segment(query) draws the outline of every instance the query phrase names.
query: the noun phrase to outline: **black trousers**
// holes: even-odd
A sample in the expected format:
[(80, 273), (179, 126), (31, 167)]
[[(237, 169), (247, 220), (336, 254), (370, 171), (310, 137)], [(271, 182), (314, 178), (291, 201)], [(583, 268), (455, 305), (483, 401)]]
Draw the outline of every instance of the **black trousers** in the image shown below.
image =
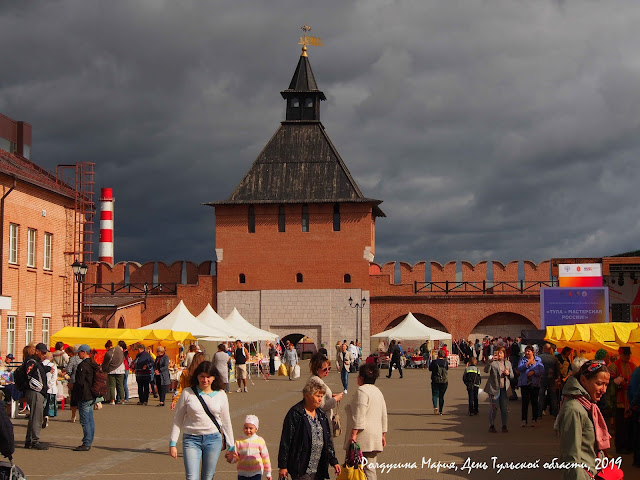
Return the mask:
[(528, 418), (528, 413), (529, 403), (531, 403), (532, 409), (532, 420), (536, 421), (539, 413), (538, 409), (538, 405), (539, 387), (535, 387), (531, 385), (521, 385), (522, 403), (522, 420), (527, 422)]
[(389, 372), (388, 376), (390, 377), (392, 373), (393, 366), (395, 365), (398, 369), (401, 378), (403, 375), (402, 368), (400, 359), (395, 359), (394, 361), (393, 357), (390, 361), (389, 366)]
[(633, 446), (632, 442), (633, 438), (633, 431), (630, 419), (624, 417), (624, 408), (616, 408), (615, 423), (615, 443), (616, 453), (618, 453), (622, 450), (633, 451)]
[(474, 413), (478, 412), (478, 399), (479, 387), (475, 386), (470, 387), (472, 388), (467, 387), (468, 397), (469, 409), (469, 413)]
[(138, 387), (138, 392), (139, 402), (143, 403), (147, 403), (149, 398), (150, 375), (136, 375), (136, 380)]
[(162, 384), (161, 376), (157, 375), (155, 377), (155, 382), (157, 389), (160, 403), (164, 403), (166, 394), (168, 389), (168, 386)]

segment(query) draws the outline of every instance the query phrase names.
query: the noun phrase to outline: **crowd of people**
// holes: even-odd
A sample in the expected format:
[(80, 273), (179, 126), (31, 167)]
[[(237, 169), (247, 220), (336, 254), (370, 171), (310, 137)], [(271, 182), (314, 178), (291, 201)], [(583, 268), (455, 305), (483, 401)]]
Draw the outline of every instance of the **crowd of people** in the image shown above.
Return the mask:
[[(173, 363), (163, 346), (159, 346), (153, 351), (141, 344), (129, 346), (108, 341), (101, 362), (96, 361), (96, 351), (84, 343), (71, 347), (59, 343), (52, 353), (43, 343), (26, 345), (23, 352), (24, 362), (14, 370), (15, 386), (22, 391), (29, 417), (24, 448), (42, 450), (49, 448), (41, 440), (41, 431), (57, 413), (57, 378), (64, 377), (68, 382), (73, 422), (78, 418), (83, 430), (82, 442), (74, 451), (91, 450), (95, 434), (93, 412), (104, 403), (116, 405), (129, 402), (127, 375), (135, 374), (138, 391), (138, 405), (147, 405), (151, 394), (158, 398), (157, 407), (164, 407), (167, 394), (173, 391), (171, 402), (174, 418), (168, 454), (177, 459), (177, 443), (181, 435), (186, 478), (213, 478), (219, 456), (224, 449), (225, 460), (237, 464), (239, 479), (271, 477), (273, 470), (266, 443), (257, 433), (260, 422), (256, 415), (247, 415), (243, 426), (244, 438), (236, 441), (231, 425), (228, 399), (231, 369), (235, 367), (238, 394), (247, 392), (247, 367), (249, 352), (246, 345), (239, 340), (230, 347), (222, 343), (209, 362), (194, 344), (178, 360), (184, 367), (178, 383), (171, 382), (170, 371)], [(479, 392), (483, 386), (488, 399), (489, 433), (509, 432), (508, 401), (521, 398), (521, 427), (536, 427), (542, 415), (555, 416), (554, 427), (560, 437), (561, 461), (584, 463), (592, 474), (597, 461), (613, 444), (617, 455), (633, 453), (633, 466), (640, 467), (640, 369), (630, 361), (630, 347), (621, 347), (615, 356), (599, 349), (592, 360), (567, 347), (556, 353), (552, 344), (524, 345), (520, 339), (499, 339), (472, 342), (454, 342), (453, 349), (466, 364), (461, 377), (468, 393), (468, 415), (479, 415)], [(290, 408), (284, 419), (277, 460), (278, 476), (304, 480), (328, 477), (330, 467), (338, 474), (341, 469), (332, 439), (343, 429), (336, 412), (348, 393), (350, 372), (357, 371), (357, 387), (345, 406), (345, 454), (357, 441), (366, 460), (364, 471), (368, 479), (376, 478), (375, 466), (378, 455), (386, 446), (387, 413), (383, 394), (375, 385), (381, 371), (375, 362), (361, 362), (362, 354), (356, 342), (336, 344), (335, 364), (344, 390), (334, 394), (325, 381), (333, 366), (324, 347), (314, 354), (309, 363), (309, 377), (302, 391), (302, 399)], [(429, 343), (425, 341), (419, 352), (429, 359), (423, 365), (429, 370), (434, 415), (443, 415), (447, 388), (450, 380), (449, 351), (440, 347), (433, 360)], [(269, 342), (267, 377), (276, 373), (275, 358), (279, 356), (289, 372), (300, 368), (300, 359), (292, 342), (279, 345)], [(390, 378), (395, 367), (403, 378), (401, 342), (391, 341), (388, 349)], [(565, 478), (592, 478), (580, 469), (565, 472)], [(500, 413), (500, 431), (497, 424), (498, 409)], [(612, 442), (609, 432), (616, 430)], [(14, 360), (8, 356), (4, 363)]]

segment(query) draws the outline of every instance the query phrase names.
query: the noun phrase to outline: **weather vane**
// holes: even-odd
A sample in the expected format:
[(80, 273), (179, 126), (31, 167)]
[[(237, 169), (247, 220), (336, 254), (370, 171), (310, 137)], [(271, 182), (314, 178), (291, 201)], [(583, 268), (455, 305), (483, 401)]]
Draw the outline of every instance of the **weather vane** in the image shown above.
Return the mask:
[(307, 36), (307, 32), (311, 30), (311, 26), (305, 25), (300, 28), (303, 32), (303, 37), (300, 37), (298, 44), (302, 45), (302, 56), (307, 56), (307, 45), (318, 46), (322, 46), (323, 44), (321, 38), (315, 37)]

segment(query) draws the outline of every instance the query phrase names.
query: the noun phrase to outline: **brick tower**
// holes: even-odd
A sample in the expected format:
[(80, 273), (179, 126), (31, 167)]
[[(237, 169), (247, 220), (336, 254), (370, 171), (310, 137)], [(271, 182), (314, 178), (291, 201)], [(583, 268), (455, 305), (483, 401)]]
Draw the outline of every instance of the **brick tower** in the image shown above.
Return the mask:
[[(328, 346), (338, 340), (355, 338), (355, 311), (349, 307), (348, 299), (369, 298), (369, 265), (375, 254), (375, 219), (384, 215), (379, 206), (381, 201), (364, 197), (320, 122), (320, 101), (327, 99), (317, 86), (304, 45), (289, 88), (280, 92), (286, 103), (286, 117), (239, 184), (227, 200), (206, 203), (215, 207), (217, 268), (218, 312), (225, 317), (235, 306), (245, 318), (258, 327), (271, 329), (282, 337), (294, 333), (302, 334)], [(368, 308), (364, 310), (361, 330), (363, 339), (369, 336)]]

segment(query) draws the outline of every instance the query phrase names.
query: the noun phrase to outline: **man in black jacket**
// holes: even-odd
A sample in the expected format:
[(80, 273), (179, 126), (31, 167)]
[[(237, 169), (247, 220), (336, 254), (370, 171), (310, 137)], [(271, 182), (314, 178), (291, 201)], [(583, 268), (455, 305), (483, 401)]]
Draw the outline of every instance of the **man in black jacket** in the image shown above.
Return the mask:
[(42, 426), (43, 418), (44, 400), (47, 393), (47, 385), (46, 374), (48, 369), (42, 363), (48, 350), (45, 344), (39, 342), (35, 348), (35, 355), (28, 357), (25, 361), (25, 369), (27, 376), (28, 383), (25, 392), (25, 397), (30, 408), (30, 412), (26, 435), (25, 448), (30, 449), (43, 450), (47, 450), (48, 446), (40, 442), (40, 433)]
[(386, 378), (391, 378), (392, 370), (394, 365), (396, 366), (399, 372), (401, 378), (403, 378), (403, 375), (401, 363), (401, 354), (400, 347), (397, 345), (396, 340), (391, 340), (391, 342), (388, 350), (388, 354), (390, 358), (389, 361), (389, 373)]
[(77, 354), (81, 360), (77, 367), (75, 377), (75, 381), (72, 394), (77, 401), (79, 412), (80, 422), (83, 429), (83, 435), (82, 444), (74, 449), (74, 451), (89, 451), (93, 442), (95, 427), (93, 413), (93, 407), (95, 400), (91, 391), (95, 374), (99, 367), (91, 358), (90, 353), (91, 349), (88, 345), (82, 344), (77, 350)]

